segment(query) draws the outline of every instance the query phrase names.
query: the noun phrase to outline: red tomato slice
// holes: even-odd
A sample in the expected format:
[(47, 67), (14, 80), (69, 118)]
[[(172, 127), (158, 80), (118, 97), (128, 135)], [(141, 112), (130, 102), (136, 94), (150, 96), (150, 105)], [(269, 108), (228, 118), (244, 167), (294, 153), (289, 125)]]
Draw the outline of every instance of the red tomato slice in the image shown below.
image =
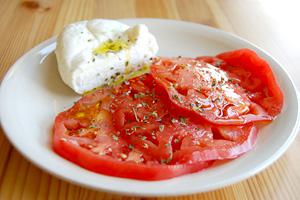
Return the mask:
[[(236, 57), (239, 61), (230, 60), (231, 56), (224, 53), (214, 57), (202, 57), (197, 60), (188, 58), (172, 59), (161, 59), (152, 66), (151, 75), (147, 74), (127, 81), (120, 86), (112, 87), (104, 87), (85, 96), (81, 99), (70, 109), (61, 113), (56, 117), (54, 127), (53, 147), (56, 152), (65, 158), (89, 170), (108, 175), (145, 180), (160, 180), (198, 171), (208, 167), (216, 160), (231, 159), (239, 156), (253, 148), (257, 135), (257, 128), (253, 122), (272, 120), (282, 107), (282, 95), (280, 89), (274, 86), (275, 79), (270, 81), (263, 75), (258, 75), (256, 71), (258, 67), (251, 68), (256, 62), (252, 63), (241, 55)], [(206, 63), (211, 63), (219, 67), (210, 66)], [(266, 66), (261, 62), (262, 70)], [(279, 105), (268, 105), (275, 102)], [(267, 67), (264, 71), (269, 72)], [(244, 67), (235, 67), (240, 65)]]
[[(200, 162), (189, 164), (166, 165), (153, 163), (141, 164), (141, 153), (135, 149), (128, 154), (127, 161), (123, 161), (121, 156), (118, 160), (111, 156), (101, 155), (92, 151), (88, 145), (95, 144), (90, 140), (82, 143), (76, 139), (72, 138), (65, 134), (67, 130), (63, 122), (68, 121), (64, 113), (61, 113), (56, 119), (54, 130), (55, 134), (53, 144), (54, 150), (59, 154), (65, 158), (89, 170), (100, 173), (113, 176), (146, 180), (158, 180), (167, 179), (182, 175), (199, 171), (210, 166), (212, 162)], [(105, 145), (103, 141), (101, 141), (101, 145)], [(86, 148), (83, 144), (87, 144)], [(95, 145), (99, 144), (97, 141)]]
[[(161, 145), (150, 153), (143, 153), (144, 143), (140, 143), (143, 138), (131, 136), (130, 140), (120, 133), (121, 129), (119, 130), (115, 128), (113, 118), (115, 98), (121, 98), (121, 94), (117, 90), (124, 91), (128, 85), (124, 84), (119, 88), (106, 88), (98, 90), (84, 97), (80, 100), (70, 109), (59, 114), (55, 119), (54, 132), (53, 147), (56, 152), (65, 158), (89, 170), (108, 175), (145, 180), (157, 180), (166, 179), (181, 175), (198, 171), (210, 166), (213, 162), (197, 162), (191, 164), (186, 163), (171, 165), (166, 162), (160, 163), (161, 159), (165, 157), (164, 152), (160, 151), (167, 146)], [(133, 141), (135, 137), (138, 144), (128, 143), (128, 141)], [(132, 90), (136, 89), (133, 83), (129, 85)], [(162, 141), (170, 138), (166, 137), (159, 140)], [(143, 91), (142, 87), (139, 87), (138, 91)], [(143, 86), (143, 84), (137, 84), (137, 86)], [(124, 126), (124, 123), (117, 126)], [(134, 83), (135, 79), (130, 82)]]
[[(121, 136), (128, 142), (138, 148), (143, 154), (153, 158), (153, 161), (157, 161), (169, 163), (176, 163), (176, 157), (173, 161), (173, 156), (186, 151), (185, 146), (192, 151), (196, 151), (194, 147), (190, 149), (193, 145), (187, 143), (191, 137), (201, 142), (201, 146), (209, 155), (209, 151), (215, 152), (218, 150), (226, 148), (229, 153), (224, 153), (214, 157), (212, 155), (210, 160), (224, 159), (238, 156), (251, 148), (256, 135), (256, 128), (252, 125), (245, 127), (241, 126), (233, 127), (234, 126), (226, 127), (216, 126), (203, 122), (199, 123), (187, 116), (183, 117), (178, 111), (168, 110), (161, 99), (156, 94), (153, 89), (156, 83), (151, 78), (151, 76), (146, 76), (128, 81), (127, 86), (119, 88), (112, 105), (117, 114), (114, 118)], [(133, 88), (141, 88), (142, 94)], [(189, 158), (192, 160), (185, 160), (186, 163), (191, 163), (193, 158)], [(213, 149), (211, 144), (215, 144)], [(122, 95), (126, 93), (131, 95)], [(122, 123), (120, 126), (120, 120)]]
[(263, 59), (258, 56), (255, 52), (249, 49), (241, 49), (238, 50), (222, 53), (214, 57), (199, 57), (198, 60), (210, 63), (223, 69), (240, 80), (239, 83), (242, 87), (251, 92), (249, 96), (250, 99), (258, 104), (266, 110), (273, 117), (279, 114), (282, 108), (283, 104), (283, 94), (268, 63)]
[(214, 160), (230, 159), (235, 158), (252, 149), (256, 140), (257, 134), (257, 128), (253, 124), (249, 124), (245, 126), (224, 126), (214, 128), (214, 136), (218, 139), (208, 138), (199, 138), (190, 136), (185, 138), (185, 139), (182, 143), (181, 149), (174, 154), (173, 163), (175, 163), (196, 162)]
[[(258, 121), (270, 121), (273, 119), (273, 115), (267, 113), (259, 103), (259, 101), (252, 101), (254, 95), (252, 92), (247, 90), (239, 83), (243, 81), (233, 74), (213, 66), (205, 62), (189, 58), (174, 58), (172, 59), (160, 59), (152, 65), (151, 70), (152, 75), (157, 83), (157, 92), (161, 94), (162, 98), (180, 112), (203, 118), (209, 122), (214, 124), (233, 125), (240, 125)], [(209, 59), (205, 56), (205, 61)]]

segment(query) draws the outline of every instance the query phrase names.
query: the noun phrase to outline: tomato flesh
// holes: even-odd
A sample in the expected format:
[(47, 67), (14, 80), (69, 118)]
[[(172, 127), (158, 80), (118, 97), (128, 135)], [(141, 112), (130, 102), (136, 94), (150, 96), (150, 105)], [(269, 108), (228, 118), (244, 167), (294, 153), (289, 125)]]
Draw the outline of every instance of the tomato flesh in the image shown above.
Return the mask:
[(267, 62), (263, 59), (258, 56), (255, 52), (249, 49), (238, 49), (240, 50), (231, 51), (219, 54), (215, 57), (198, 57), (197, 59), (217, 66), (226, 71), (240, 80), (239, 84), (244, 88), (251, 93), (248, 95), (250, 99), (258, 104), (265, 109), (268, 114), (274, 117), (279, 114), (283, 106), (283, 94), (276, 80), (271, 68)]
[[(211, 123), (221, 125), (240, 125), (260, 121), (271, 121), (278, 113), (282, 106), (282, 96), (278, 99), (265, 96), (269, 93), (268, 87), (263, 87), (263, 80), (257, 79), (254, 74), (239, 67), (239, 71), (235, 70), (228, 70), (233, 68), (218, 58), (208, 57), (199, 57), (197, 60), (189, 58), (174, 58), (169, 59), (163, 58), (156, 61), (151, 68), (151, 72), (158, 85), (160, 91), (164, 91), (167, 95), (161, 96), (168, 96), (167, 101), (181, 111), (194, 116), (199, 116)], [(251, 84), (245, 77), (252, 77)], [(277, 93), (279, 97), (281, 92), (277, 87)], [(256, 87), (252, 90), (249, 90), (250, 87)], [(223, 54), (218, 57), (224, 57)], [(278, 102), (278, 106), (274, 103)], [(216, 67), (210, 64), (218, 66)]]
[[(166, 134), (158, 134), (163, 132), (162, 127), (166, 121), (157, 120), (165, 115), (166, 111), (161, 103), (155, 97), (153, 93), (149, 93), (148, 89), (151, 89), (145, 84), (147, 79), (149, 79), (149, 74), (141, 77), (131, 80), (116, 88), (104, 88), (85, 96), (70, 109), (59, 114), (56, 118), (54, 128), (54, 136), (53, 147), (56, 152), (67, 159), (85, 168), (99, 173), (121, 177), (148, 180), (158, 180), (170, 178), (188, 173), (195, 172), (208, 167), (212, 164), (213, 161), (178, 164), (171, 164), (167, 161), (172, 153), (172, 149), (165, 144), (170, 144), (172, 137)], [(142, 121), (144, 115), (149, 116), (146, 123)], [(134, 116), (132, 109), (137, 109), (138, 116)], [(154, 129), (155, 133), (149, 131)]]
[[(209, 167), (214, 160), (230, 158), (242, 154), (242, 151), (237, 150), (229, 156), (224, 153), (223, 157), (201, 155), (203, 158), (197, 160), (192, 157), (185, 156), (179, 159), (181, 154), (185, 154), (185, 152), (198, 150), (208, 145), (213, 147), (213, 128), (210, 124), (202, 123), (196, 123), (188, 117), (180, 116), (179, 113), (169, 113), (168, 109), (158, 97), (153, 89), (155, 87), (155, 83), (151, 76), (145, 74), (144, 76), (130, 80), (122, 85), (113, 89), (104, 88), (97, 91), (84, 97), (79, 101), (70, 109), (58, 115), (55, 122), (54, 131), (54, 149), (57, 153), (87, 169), (104, 174), (122, 177), (146, 180), (158, 180), (170, 178), (180, 175), (197, 171)], [(195, 145), (187, 148), (187, 141), (192, 137)], [(220, 141), (215, 148), (219, 149), (223, 148)], [(133, 109), (136, 109), (137, 116), (135, 116)], [(144, 84), (151, 79), (151, 83)]]
[[(247, 66), (239, 70), (234, 67), (236, 63), (227, 64), (225, 60), (232, 57), (226, 54), (221, 54), (217, 57), (200, 57), (196, 59), (187, 58), (169, 59), (161, 59), (155, 62), (151, 69), (151, 73), (131, 79), (118, 86), (110, 87), (106, 86), (83, 97), (68, 110), (61, 113), (56, 117), (54, 126), (53, 149), (61, 156), (89, 170), (107, 175), (144, 180), (161, 180), (199, 171), (212, 165), (214, 161), (219, 160), (236, 158), (253, 148), (258, 132), (256, 122), (272, 120), (280, 111), (283, 99), (281, 94), (275, 86), (264, 85), (265, 80), (259, 76), (254, 76)], [(278, 106), (274, 105), (266, 106), (266, 103), (278, 102)], [(210, 63), (218, 67), (206, 64)], [(242, 60), (240, 64), (247, 61)]]

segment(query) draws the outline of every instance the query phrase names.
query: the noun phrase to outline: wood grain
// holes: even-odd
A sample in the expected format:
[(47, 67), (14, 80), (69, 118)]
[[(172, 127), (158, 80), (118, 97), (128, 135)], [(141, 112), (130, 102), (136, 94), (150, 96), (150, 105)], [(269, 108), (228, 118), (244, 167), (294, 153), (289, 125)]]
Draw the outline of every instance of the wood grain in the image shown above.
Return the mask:
[[(300, 15), (298, 2), (291, 0), (282, 1), (270, 0), (176, 0), (91, 0), (82, 1), (78, 0), (67, 0), (63, 1), (57, 0), (30, 0), (0, 0), (0, 79), (2, 79), (9, 68), (21, 55), (39, 43), (60, 32), (63, 26), (71, 22), (84, 19), (101, 18), (126, 18), (139, 17), (170, 18), (191, 21), (219, 28), (239, 35), (249, 40), (268, 51), (283, 64), (293, 77), (298, 88), (300, 88), (300, 82), (298, 78), (300, 62), (300, 32), (299, 23)], [(50, 175), (34, 166), (21, 156), (11, 145), (0, 129), (0, 199), (125, 199), (145, 199), (136, 197), (126, 197), (92, 190), (68, 183)], [(149, 198), (153, 199), (175, 199), (179, 200), (216, 199), (300, 199), (300, 137), (299, 135), (286, 153), (276, 162), (265, 170), (253, 177), (241, 182), (215, 191), (187, 196), (163, 198)]]

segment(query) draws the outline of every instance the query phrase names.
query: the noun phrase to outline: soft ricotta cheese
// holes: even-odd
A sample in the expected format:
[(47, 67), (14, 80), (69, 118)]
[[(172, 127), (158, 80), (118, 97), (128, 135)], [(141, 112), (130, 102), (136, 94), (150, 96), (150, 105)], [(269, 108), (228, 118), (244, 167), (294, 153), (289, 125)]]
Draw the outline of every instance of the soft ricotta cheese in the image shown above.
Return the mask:
[(56, 55), (58, 63), (58, 69), (63, 81), (75, 91), (80, 94), (102, 85), (108, 83), (113, 79), (120, 74), (136, 70), (149, 63), (151, 58), (155, 56), (158, 50), (158, 46), (155, 37), (151, 34), (146, 26), (141, 24), (131, 27), (117, 21), (101, 19), (97, 19), (89, 21), (82, 21), (71, 24), (65, 27), (61, 34), (59, 35), (57, 40)]

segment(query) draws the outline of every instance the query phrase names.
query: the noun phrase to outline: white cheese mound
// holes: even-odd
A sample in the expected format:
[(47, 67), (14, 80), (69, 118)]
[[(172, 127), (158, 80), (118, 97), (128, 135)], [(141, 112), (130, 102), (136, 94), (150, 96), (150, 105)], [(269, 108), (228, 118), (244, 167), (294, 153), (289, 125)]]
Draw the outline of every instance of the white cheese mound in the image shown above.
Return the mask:
[(151, 34), (146, 26), (142, 24), (131, 27), (114, 20), (100, 19), (93, 19), (95, 20), (77, 22), (66, 26), (62, 32), (58, 37), (57, 41), (56, 54), (59, 72), (63, 81), (75, 91), (80, 94), (110, 82), (116, 75), (124, 73), (131, 70), (135, 70), (150, 62), (150, 59), (155, 56), (158, 50), (158, 45), (154, 36)]

